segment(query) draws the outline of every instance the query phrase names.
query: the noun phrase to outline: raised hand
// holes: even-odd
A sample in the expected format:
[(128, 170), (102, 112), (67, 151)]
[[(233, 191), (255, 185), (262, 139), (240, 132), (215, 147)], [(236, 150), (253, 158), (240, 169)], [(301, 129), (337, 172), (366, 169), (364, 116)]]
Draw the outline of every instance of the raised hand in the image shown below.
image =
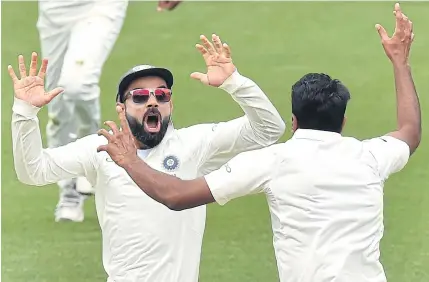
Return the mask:
[(34, 106), (38, 107), (42, 107), (50, 102), (56, 96), (64, 91), (62, 88), (56, 88), (48, 92), (45, 91), (44, 86), (44, 79), (46, 72), (48, 64), (48, 60), (44, 58), (38, 73), (37, 72), (37, 60), (38, 58), (37, 53), (33, 52), (32, 54), (30, 68), (28, 75), (28, 77), (25, 65), (24, 58), (21, 54), (18, 57), (18, 63), (20, 74), (20, 80), (16, 75), (12, 66), (10, 64), (8, 67), (8, 71), (13, 83), (15, 95), (16, 98), (23, 100), (29, 103)]
[(408, 59), (411, 45), (414, 39), (413, 26), (412, 22), (408, 18), (407, 16), (402, 13), (400, 5), (396, 2), (393, 13), (396, 19), (396, 24), (394, 33), (392, 37), (389, 37), (384, 27), (379, 24), (376, 25), (376, 28), (380, 36), (382, 44), (386, 54), (391, 61), (395, 64), (408, 64)]
[(191, 77), (198, 80), (207, 85), (218, 87), (223, 84), (226, 79), (233, 74), (236, 69), (232, 61), (231, 56), (231, 51), (229, 47), (226, 43), (222, 43), (218, 35), (213, 34), (212, 39), (213, 43), (211, 42), (203, 35), (200, 36), (203, 45), (197, 44), (196, 43), (196, 47), (203, 56), (207, 67), (207, 73), (203, 73), (195, 72), (191, 74)]
[(100, 129), (97, 134), (104, 136), (108, 141), (108, 145), (102, 145), (97, 148), (97, 152), (106, 151), (117, 165), (124, 167), (133, 163), (139, 160), (137, 153), (137, 148), (134, 137), (130, 129), (128, 122), (126, 118), (125, 111), (123, 104), (119, 104), (116, 106), (116, 110), (120, 119), (121, 129), (118, 129), (116, 123), (112, 121), (107, 121), (104, 123), (112, 129), (112, 134), (105, 129)]

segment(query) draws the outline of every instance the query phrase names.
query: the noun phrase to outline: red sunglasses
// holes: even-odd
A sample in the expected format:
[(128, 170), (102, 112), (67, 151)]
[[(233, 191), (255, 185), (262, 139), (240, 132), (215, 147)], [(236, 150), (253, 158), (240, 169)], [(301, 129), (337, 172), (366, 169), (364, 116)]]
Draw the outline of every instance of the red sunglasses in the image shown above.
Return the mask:
[(165, 88), (157, 88), (153, 89), (145, 88), (143, 89), (134, 89), (128, 92), (126, 96), (130, 96), (132, 97), (132, 101), (137, 104), (142, 104), (146, 103), (149, 99), (150, 95), (153, 94), (158, 102), (162, 103), (170, 101), (172, 93), (171, 89)]

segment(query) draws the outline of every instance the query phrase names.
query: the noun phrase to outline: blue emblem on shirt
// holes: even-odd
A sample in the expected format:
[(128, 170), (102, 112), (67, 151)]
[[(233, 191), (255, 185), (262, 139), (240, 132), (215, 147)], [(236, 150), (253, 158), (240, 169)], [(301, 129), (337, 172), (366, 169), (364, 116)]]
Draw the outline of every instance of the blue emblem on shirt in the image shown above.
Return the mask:
[(170, 156), (165, 157), (163, 161), (163, 165), (165, 169), (169, 171), (173, 171), (177, 169), (179, 165), (179, 161), (177, 157), (173, 155), (168, 155)]

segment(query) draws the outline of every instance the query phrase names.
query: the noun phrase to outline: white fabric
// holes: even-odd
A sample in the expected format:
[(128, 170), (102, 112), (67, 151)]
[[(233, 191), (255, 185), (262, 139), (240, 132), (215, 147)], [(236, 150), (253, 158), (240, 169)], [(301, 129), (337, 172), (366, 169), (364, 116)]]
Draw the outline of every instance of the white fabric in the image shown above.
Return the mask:
[(410, 152), (407, 144), (395, 138), (386, 136), (363, 141), (341, 136), (337, 133), (298, 129), (290, 141), (259, 150), (244, 153), (234, 158), (221, 168), (205, 176), (207, 182), (216, 201), (222, 205), (235, 198), (250, 194), (265, 192), (270, 209), (274, 244), (280, 280), (284, 282), (385, 282), (386, 278), (379, 257), (380, 253), (379, 244), (383, 234), (383, 192), (384, 182), (389, 175), (402, 169), (408, 161)]
[(48, 105), (48, 111), (49, 121), (47, 127), (48, 147), (54, 147), (67, 144), (78, 137), (82, 137), (96, 132), (100, 125), (100, 110), (99, 99), (100, 93), (99, 82), (103, 66), (114, 45), (122, 27), (126, 12), (128, 1), (122, 0), (106, 0), (100, 1), (94, 0), (76, 1), (40, 0), (39, 5), (39, 15), (37, 24), (41, 45), (42, 57), (49, 59), (49, 64), (46, 79), (46, 88), (50, 90), (61, 85), (65, 90), (63, 95), (56, 97), (53, 102)]
[[(15, 170), (20, 181), (33, 185), (43, 185), (78, 176), (84, 176), (95, 186), (96, 209), (103, 236), (103, 264), (111, 282), (126, 282), (164, 281), (173, 282), (198, 282), (198, 277), (201, 247), (205, 224), (206, 210), (205, 206), (179, 212), (173, 211), (156, 202), (142, 192), (123, 169), (117, 166), (105, 152), (97, 153), (96, 149), (99, 145), (107, 143), (105, 139), (96, 135), (90, 135), (67, 145), (52, 149), (43, 149), (37, 116), (38, 109), (22, 101), (15, 99), (13, 107), (12, 125), (13, 147)], [(158, 170), (173, 174), (183, 179), (193, 179), (218, 168), (240, 152), (260, 148), (274, 143), (283, 135), (285, 127), (279, 114), (259, 87), (252, 81), (235, 72), (220, 88), (226, 90), (239, 104), (247, 115), (231, 121), (214, 124), (201, 124), (177, 130), (170, 126), (161, 144), (151, 150), (145, 157), (139, 153), (149, 165)]]

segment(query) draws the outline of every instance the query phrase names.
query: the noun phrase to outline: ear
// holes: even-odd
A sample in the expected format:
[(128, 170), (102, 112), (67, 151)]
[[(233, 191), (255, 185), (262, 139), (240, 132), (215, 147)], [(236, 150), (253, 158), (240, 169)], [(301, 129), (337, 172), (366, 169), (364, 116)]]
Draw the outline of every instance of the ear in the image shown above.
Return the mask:
[(298, 122), (296, 117), (293, 113), (292, 116), (292, 126), (291, 130), (293, 134), (298, 128)]
[(343, 131), (344, 128), (347, 121), (347, 117), (345, 115), (343, 119), (341, 131)]
[(173, 112), (173, 107), (174, 109), (172, 100), (170, 100), (169, 104), (170, 102), (170, 111)]

